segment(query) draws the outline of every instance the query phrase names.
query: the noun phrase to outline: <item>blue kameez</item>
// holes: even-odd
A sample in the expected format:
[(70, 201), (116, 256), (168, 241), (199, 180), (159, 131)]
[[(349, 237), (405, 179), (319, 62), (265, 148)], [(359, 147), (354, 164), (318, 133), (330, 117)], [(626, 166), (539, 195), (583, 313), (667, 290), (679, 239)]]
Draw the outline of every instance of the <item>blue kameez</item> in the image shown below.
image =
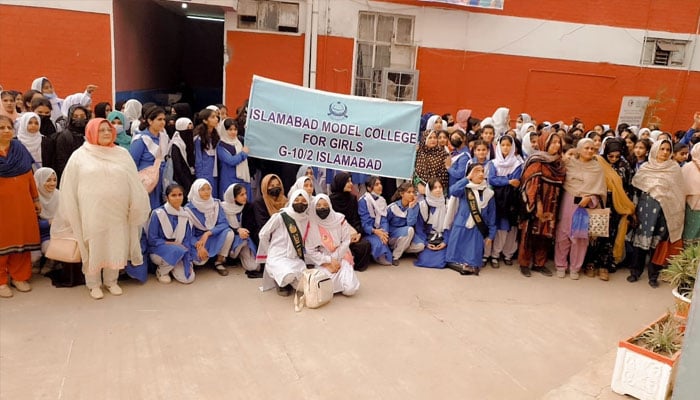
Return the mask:
[[(377, 261), (383, 256), (389, 262), (393, 261), (392, 251), (388, 246), (388, 244), (383, 244), (381, 240), (378, 236), (372, 233), (372, 230), (375, 229), (374, 224), (374, 218), (370, 216), (365, 198), (361, 198), (358, 202), (358, 212), (365, 235), (363, 236), (367, 239), (371, 246), (371, 253), (374, 260)], [(382, 217), (379, 229), (382, 229), (389, 233), (389, 226), (387, 217)]]

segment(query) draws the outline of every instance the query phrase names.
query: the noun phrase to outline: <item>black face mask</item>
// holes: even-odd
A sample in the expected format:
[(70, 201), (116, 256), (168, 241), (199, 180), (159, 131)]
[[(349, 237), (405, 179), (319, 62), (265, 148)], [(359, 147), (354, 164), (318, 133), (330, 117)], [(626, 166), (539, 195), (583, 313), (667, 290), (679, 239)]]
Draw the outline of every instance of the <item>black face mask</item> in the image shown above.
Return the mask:
[(455, 148), (458, 148), (462, 146), (463, 142), (461, 139), (455, 139), (454, 138), (450, 139), (450, 141), (451, 145)]
[(51, 120), (51, 116), (41, 116), (40, 118), (41, 122), (40, 127), (40, 133), (46, 136), (52, 135), (52, 134), (56, 132), (56, 130), (55, 126)]
[(72, 119), (70, 123), (70, 127), (74, 130), (81, 133), (84, 133), (86, 125), (87, 125), (87, 119)]
[(294, 203), (292, 206), (295, 212), (300, 214), (305, 212), (307, 210), (308, 206), (307, 204), (301, 203)]
[(317, 208), (316, 211), (317, 216), (322, 219), (326, 219), (329, 216), (330, 212), (330, 208)]
[(281, 188), (277, 187), (273, 188), (269, 188), (267, 191), (267, 194), (273, 197), (278, 197), (281, 192)]

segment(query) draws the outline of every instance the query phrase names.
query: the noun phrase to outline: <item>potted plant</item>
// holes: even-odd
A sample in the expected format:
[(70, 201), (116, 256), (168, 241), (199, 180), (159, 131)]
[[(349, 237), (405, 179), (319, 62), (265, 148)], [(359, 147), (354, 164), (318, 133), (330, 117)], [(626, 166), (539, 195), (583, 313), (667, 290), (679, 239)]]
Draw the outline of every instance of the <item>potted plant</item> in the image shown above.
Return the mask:
[(687, 246), (680, 254), (670, 257), (668, 261), (668, 267), (661, 271), (661, 278), (669, 283), (673, 288), (672, 293), (676, 299), (677, 313), (681, 318), (687, 318), (689, 308), (691, 303), (693, 290), (696, 281), (698, 265), (700, 264), (700, 244), (692, 246)]
[(671, 378), (673, 368), (679, 359), (683, 336), (682, 323), (669, 312), (641, 331), (625, 340), (619, 342), (616, 360), (612, 380), (611, 387), (616, 393), (630, 395), (641, 400), (661, 400), (666, 399), (672, 385)]

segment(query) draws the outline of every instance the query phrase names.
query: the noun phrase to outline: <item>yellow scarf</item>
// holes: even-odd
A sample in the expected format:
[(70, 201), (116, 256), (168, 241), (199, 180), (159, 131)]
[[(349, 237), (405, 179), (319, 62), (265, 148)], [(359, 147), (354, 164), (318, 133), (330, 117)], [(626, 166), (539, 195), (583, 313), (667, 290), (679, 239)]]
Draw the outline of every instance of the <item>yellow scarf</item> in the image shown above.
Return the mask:
[(624, 190), (621, 178), (603, 157), (596, 157), (604, 173), (605, 181), (608, 191), (612, 192), (612, 201), (614, 209), (621, 217), (618, 227), (613, 249), (613, 256), (615, 263), (621, 262), (624, 256), (625, 242), (625, 237), (627, 233), (628, 222), (627, 217), (635, 212), (635, 205), (628, 197)]

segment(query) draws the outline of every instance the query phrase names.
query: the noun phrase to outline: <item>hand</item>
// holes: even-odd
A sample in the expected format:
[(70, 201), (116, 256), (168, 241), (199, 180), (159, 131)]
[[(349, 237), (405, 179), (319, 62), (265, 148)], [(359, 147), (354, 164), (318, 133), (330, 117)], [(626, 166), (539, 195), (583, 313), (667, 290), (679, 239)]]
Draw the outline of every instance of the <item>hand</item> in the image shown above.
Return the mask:
[(373, 233), (378, 236), (382, 243), (385, 244), (388, 242), (388, 233), (381, 229), (375, 229), (374, 231), (373, 229)]
[(351, 235), (351, 243), (355, 243), (359, 242), (361, 238), (361, 234), (357, 233), (355, 233)]
[(412, 207), (416, 206), (417, 202), (418, 202), (417, 198), (413, 198), (415, 199), (413, 200), (408, 204), (408, 208), (414, 208)]
[(199, 260), (204, 261), (208, 260), (209, 259), (209, 255), (208, 252), (205, 247), (201, 247), (197, 248), (197, 253)]
[(250, 234), (248, 230), (244, 228), (239, 228), (238, 231), (238, 233), (241, 239), (248, 239), (250, 236)]
[(88, 84), (86, 88), (86, 92), (91, 95), (98, 87), (98, 86), (92, 84)]
[(249, 153), (249, 148), (247, 146), (243, 146), (242, 149), (243, 152), (247, 154)]
[(447, 157), (445, 160), (445, 166), (448, 170), (450, 168), (452, 163), (452, 159), (451, 157)]
[(584, 208), (585, 208), (590, 204), (591, 200), (590, 196), (583, 196), (582, 200), (579, 202), (578, 206)]
[(518, 179), (511, 179), (510, 181), (509, 179), (509, 184), (514, 187), (519, 187), (520, 183), (520, 180)]
[(484, 239), (484, 245), (486, 246), (490, 246), (492, 243), (492, 239), (488, 238)]
[(38, 200), (34, 202), (34, 206), (36, 214), (39, 215), (41, 213), (42, 209), (41, 204), (39, 200)]

